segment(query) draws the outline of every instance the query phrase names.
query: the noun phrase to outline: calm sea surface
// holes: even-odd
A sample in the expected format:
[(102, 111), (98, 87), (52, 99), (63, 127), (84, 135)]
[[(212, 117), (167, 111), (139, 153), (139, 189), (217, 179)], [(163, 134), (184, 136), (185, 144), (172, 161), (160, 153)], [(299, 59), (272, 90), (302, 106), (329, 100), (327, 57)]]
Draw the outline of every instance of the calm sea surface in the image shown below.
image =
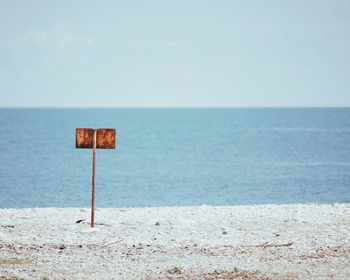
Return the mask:
[(92, 150), (75, 149), (75, 127), (116, 127), (118, 135), (116, 150), (97, 150), (97, 184), (96, 207), (203, 205), (231, 205), (277, 203), (321, 203), (350, 202), (350, 109), (0, 109), (0, 208), (15, 207), (29, 207), (66, 206), (77, 207), (90, 206)]

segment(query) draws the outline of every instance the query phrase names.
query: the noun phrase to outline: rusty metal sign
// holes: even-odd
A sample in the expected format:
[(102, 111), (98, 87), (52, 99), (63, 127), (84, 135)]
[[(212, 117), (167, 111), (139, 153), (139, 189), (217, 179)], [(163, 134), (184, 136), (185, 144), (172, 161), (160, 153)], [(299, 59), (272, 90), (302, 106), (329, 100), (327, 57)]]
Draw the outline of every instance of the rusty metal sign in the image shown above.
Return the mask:
[[(96, 148), (99, 149), (115, 149), (116, 137), (116, 130), (114, 129), (108, 129), (102, 128), (100, 129), (96, 129)], [(90, 128), (77, 128), (76, 131), (76, 148), (93, 148), (93, 139), (94, 129)]]
[(92, 196), (91, 219), (91, 227), (94, 227), (95, 195), (96, 177), (96, 149), (115, 149), (116, 145), (116, 129), (107, 129), (103, 128), (99, 129), (85, 128), (76, 128), (76, 148), (93, 148), (92, 178)]

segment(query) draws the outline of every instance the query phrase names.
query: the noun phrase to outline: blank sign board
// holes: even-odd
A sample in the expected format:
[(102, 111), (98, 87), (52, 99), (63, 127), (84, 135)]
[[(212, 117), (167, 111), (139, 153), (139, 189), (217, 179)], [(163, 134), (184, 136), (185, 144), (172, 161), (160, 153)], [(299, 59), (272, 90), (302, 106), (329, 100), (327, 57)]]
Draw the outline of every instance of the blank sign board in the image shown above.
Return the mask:
[[(102, 128), (96, 130), (96, 148), (101, 149), (115, 149), (116, 143), (116, 130), (114, 129), (106, 129)], [(90, 128), (77, 128), (76, 131), (76, 148), (93, 148), (93, 139), (94, 129)]]

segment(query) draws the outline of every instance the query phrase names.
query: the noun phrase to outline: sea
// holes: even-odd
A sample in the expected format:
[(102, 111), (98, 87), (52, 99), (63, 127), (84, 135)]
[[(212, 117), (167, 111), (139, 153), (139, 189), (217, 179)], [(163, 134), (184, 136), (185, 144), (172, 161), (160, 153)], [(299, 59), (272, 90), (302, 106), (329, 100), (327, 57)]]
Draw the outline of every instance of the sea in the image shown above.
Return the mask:
[(148, 108), (87, 109), (0, 109), (0, 208), (51, 207), (90, 207), (91, 200), (92, 149), (75, 149), (75, 128), (117, 128), (116, 150), (97, 150), (96, 174), (96, 207), (145, 207), (203, 205), (237, 205), (311, 203), (341, 203), (350, 202), (350, 108)]

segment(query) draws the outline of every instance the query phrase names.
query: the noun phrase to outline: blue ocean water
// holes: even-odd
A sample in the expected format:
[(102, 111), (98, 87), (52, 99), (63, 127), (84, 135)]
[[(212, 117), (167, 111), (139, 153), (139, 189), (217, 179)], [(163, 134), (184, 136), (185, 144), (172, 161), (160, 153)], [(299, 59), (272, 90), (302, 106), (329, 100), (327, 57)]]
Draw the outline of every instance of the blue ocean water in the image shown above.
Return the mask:
[(79, 207), (90, 206), (92, 150), (75, 149), (75, 127), (113, 127), (117, 129), (117, 150), (97, 150), (97, 178), (96, 207), (120, 207), (202, 205), (232, 205), (278, 203), (321, 203), (350, 202), (350, 108), (336, 109), (0, 109), (0, 208), (15, 207)]

